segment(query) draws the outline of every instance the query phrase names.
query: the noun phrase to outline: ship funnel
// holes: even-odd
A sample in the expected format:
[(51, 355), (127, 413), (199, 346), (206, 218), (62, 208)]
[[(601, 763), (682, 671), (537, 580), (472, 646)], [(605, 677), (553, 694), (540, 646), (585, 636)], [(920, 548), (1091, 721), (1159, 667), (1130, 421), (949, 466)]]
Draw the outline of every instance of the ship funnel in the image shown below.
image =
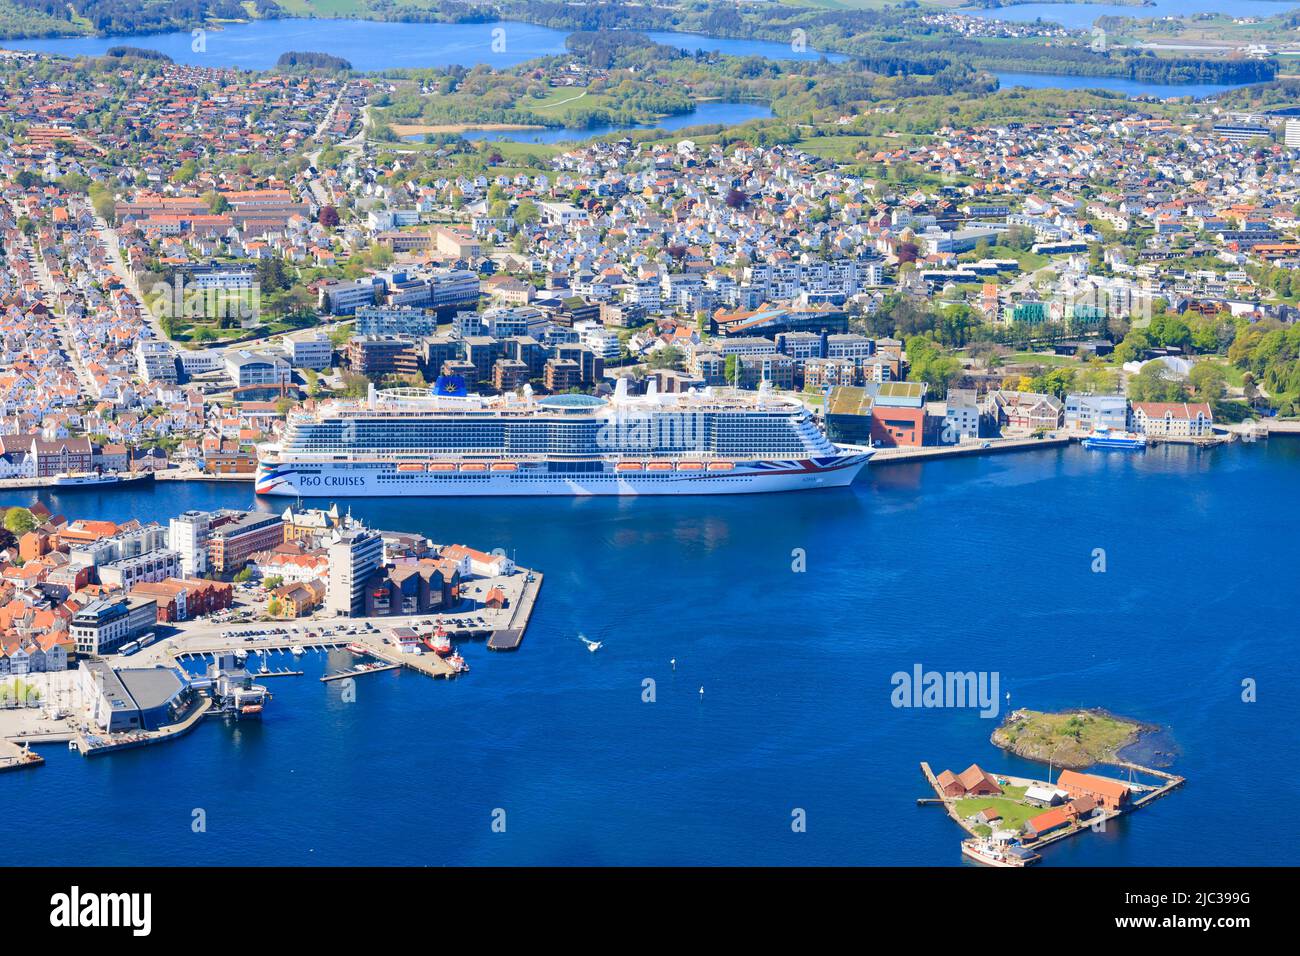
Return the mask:
[(650, 398), (656, 397), (658, 393), (658, 380), (654, 377), (647, 378), (646, 391), (646, 396)]
[(367, 408), (373, 411), (376, 407), (376, 388), (374, 382), (372, 381), (367, 383)]
[(621, 402), (626, 401), (628, 394), (628, 382), (626, 377), (620, 376), (616, 381), (615, 389), (613, 398), (615, 402)]

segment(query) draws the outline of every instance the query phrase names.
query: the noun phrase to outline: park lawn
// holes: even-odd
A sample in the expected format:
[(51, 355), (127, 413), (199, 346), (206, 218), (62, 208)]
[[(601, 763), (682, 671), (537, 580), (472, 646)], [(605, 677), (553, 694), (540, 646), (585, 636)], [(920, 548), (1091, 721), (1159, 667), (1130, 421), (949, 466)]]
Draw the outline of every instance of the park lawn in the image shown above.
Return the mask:
[(1038, 364), (1056, 366), (1076, 366), (1080, 364), (1077, 358), (1073, 356), (1064, 356), (1053, 353), (1035, 352), (1015, 352), (1004, 357), (1005, 364)]
[(1225, 360), (1218, 357), (1204, 359), (1203, 361), (1211, 362), (1221, 368), (1224, 373), (1227, 384), (1231, 387), (1236, 388), (1242, 388), (1244, 385), (1244, 371), (1234, 366)]
[(1025, 250), (1019, 250), (1000, 245), (994, 245), (989, 248), (987, 257), (993, 259), (1015, 259), (1020, 265), (1022, 270), (1029, 272), (1034, 272), (1051, 262), (1050, 257)]
[(978, 797), (958, 800), (955, 805), (958, 815), (965, 820), (980, 811), (991, 807), (997, 809), (1002, 815), (1002, 821), (998, 826), (1003, 829), (1022, 830), (1028, 820), (1044, 812), (1042, 808), (1025, 805), (1011, 799), (992, 797)]

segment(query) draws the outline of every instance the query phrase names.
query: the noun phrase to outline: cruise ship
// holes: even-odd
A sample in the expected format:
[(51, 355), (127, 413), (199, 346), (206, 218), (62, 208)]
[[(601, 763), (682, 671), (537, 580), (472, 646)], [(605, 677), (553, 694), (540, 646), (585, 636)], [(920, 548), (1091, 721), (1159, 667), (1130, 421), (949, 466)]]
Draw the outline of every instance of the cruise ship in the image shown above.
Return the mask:
[(493, 398), (408, 388), (369, 391), (365, 400), (324, 402), (314, 414), (291, 414), (280, 442), (258, 448), (257, 494), (292, 496), (481, 496), (692, 495), (789, 491), (848, 486), (873, 454), (872, 449), (831, 443), (802, 404), (764, 388), (753, 394), (705, 389), (687, 393), (629, 396), (623, 380), (609, 399), (570, 393), (534, 398), (529, 389)]

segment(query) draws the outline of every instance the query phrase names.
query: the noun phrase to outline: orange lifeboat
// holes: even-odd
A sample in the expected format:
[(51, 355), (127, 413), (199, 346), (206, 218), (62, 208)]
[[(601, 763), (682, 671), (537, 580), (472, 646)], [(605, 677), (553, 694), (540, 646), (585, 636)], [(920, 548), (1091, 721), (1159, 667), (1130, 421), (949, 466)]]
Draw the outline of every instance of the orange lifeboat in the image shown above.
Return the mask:
[(487, 465), (480, 462), (467, 462), (462, 464), (460, 468), (461, 472), (470, 472), (479, 473), (487, 471)]
[(647, 466), (647, 471), (660, 472), (671, 471), (673, 467), (672, 463), (667, 461), (650, 461)]
[(518, 468), (517, 464), (512, 462), (498, 462), (491, 465), (491, 471), (496, 472), (515, 472)]
[(683, 461), (677, 464), (678, 471), (699, 471), (703, 469), (702, 463), (693, 461)]
[(621, 462), (616, 465), (616, 471), (621, 473), (632, 472), (639, 472), (643, 470), (643, 465), (639, 462)]
[(734, 469), (734, 463), (730, 461), (716, 461), (709, 463), (708, 468), (709, 471), (729, 471)]
[(455, 471), (455, 464), (448, 462), (430, 462), (428, 465), (428, 472), (451, 472)]
[(397, 472), (425, 472), (425, 465), (421, 463), (399, 463), (397, 466)]

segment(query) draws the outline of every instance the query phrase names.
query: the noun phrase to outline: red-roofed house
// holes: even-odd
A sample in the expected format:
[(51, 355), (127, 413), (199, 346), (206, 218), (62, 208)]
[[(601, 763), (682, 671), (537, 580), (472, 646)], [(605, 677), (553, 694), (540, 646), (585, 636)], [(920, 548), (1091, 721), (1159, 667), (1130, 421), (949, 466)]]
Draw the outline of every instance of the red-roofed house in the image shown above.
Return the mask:
[(1137, 433), (1160, 437), (1201, 437), (1212, 433), (1213, 415), (1210, 404), (1202, 403), (1195, 404), (1183, 403), (1136, 402), (1132, 406), (1133, 427)]

